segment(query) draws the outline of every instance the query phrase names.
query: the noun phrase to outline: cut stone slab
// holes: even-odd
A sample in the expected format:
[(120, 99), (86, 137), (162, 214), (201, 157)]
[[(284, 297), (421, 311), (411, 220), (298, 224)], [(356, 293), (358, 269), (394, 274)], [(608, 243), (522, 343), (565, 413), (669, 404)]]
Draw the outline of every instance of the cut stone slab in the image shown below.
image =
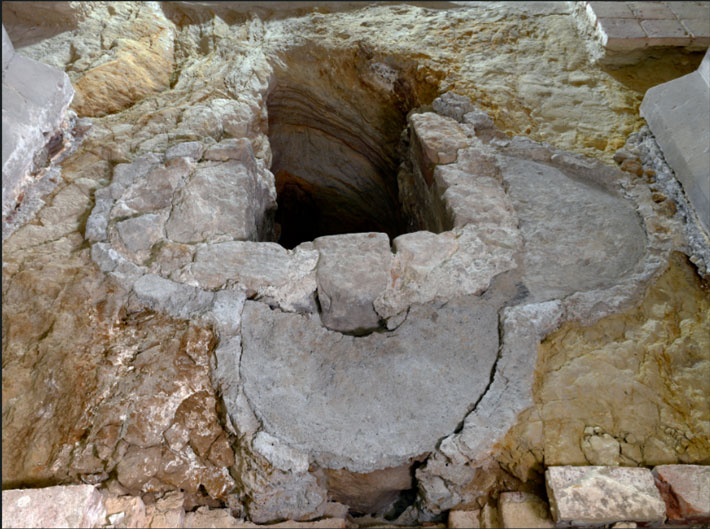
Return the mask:
[(323, 328), (317, 318), (272, 310), (262, 303), (247, 301), (242, 316), (243, 348), (240, 373), (247, 396), (267, 432), (298, 450), (309, 453), (318, 464), (327, 468), (345, 468), (353, 472), (365, 473), (381, 468), (399, 466), (434, 448), (440, 438), (454, 431), (459, 421), (486, 388), (498, 347), (497, 304), (470, 296), (452, 300), (442, 307), (416, 305), (411, 308), (405, 322), (392, 333), (375, 333), (362, 337), (343, 335)]
[(698, 70), (675, 80), (652, 87), (646, 93), (640, 107), (640, 113), (646, 120), (666, 160), (680, 181), (706, 232), (710, 233), (710, 143), (706, 140), (710, 135), (710, 85), (707, 72), (710, 68), (710, 50), (705, 56)]
[(542, 499), (535, 495), (523, 492), (504, 492), (500, 494), (498, 501), (498, 509), (502, 525), (505, 529), (530, 528), (553, 528), (555, 525), (550, 516), (547, 503)]
[(666, 509), (669, 520), (674, 521), (683, 521), (695, 523), (710, 523), (710, 466), (692, 465), (663, 465), (654, 467), (653, 472), (657, 485), (666, 504)]
[(388, 283), (390, 264), (392, 257), (388, 235), (381, 233), (359, 233), (321, 237), (314, 240), (313, 244), (320, 254), (316, 275), (318, 286), (318, 295), (321, 308), (321, 320), (328, 329), (344, 332), (360, 332), (376, 329), (379, 325), (379, 317), (373, 305), (374, 300), (384, 291)]
[(581, 467), (562, 466), (548, 468), (545, 474), (550, 508), (555, 522), (565, 524), (599, 526), (621, 521), (656, 523), (664, 523), (666, 515), (665, 504), (655, 484), (651, 471), (645, 468), (589, 466)]
[(538, 301), (561, 297), (576, 291), (593, 289), (612, 284), (629, 272), (644, 255), (646, 237), (638, 215), (631, 203), (604, 190), (601, 186), (572, 177), (553, 166), (520, 158), (505, 157), (502, 166), (504, 182), (508, 185), (508, 195), (516, 210), (524, 243), (524, 282)]
[(438, 299), (446, 299), (459, 295), (480, 294), (487, 289), (495, 276), (517, 267), (515, 258), (521, 246), (521, 236), (516, 228), (485, 223), (479, 226), (469, 224), (451, 231), (438, 234), (422, 231), (401, 235), (394, 240), (395, 254), (387, 287), (375, 301), (375, 309), (384, 318), (390, 318), (403, 312), (413, 303), (425, 303)]
[(26, 190), (39, 184), (30, 174), (33, 168), (33, 157), (53, 139), (66, 115), (74, 94), (74, 90), (68, 76), (64, 72), (23, 56), (15, 52), (3, 25), (2, 34), (3, 64), (2, 77), (2, 214), (3, 222), (19, 205)]
[(70, 486), (59, 486), (36, 489), (19, 489), (2, 491), (2, 526), (9, 528), (77, 527), (100, 527), (105, 524), (106, 511), (102, 494), (92, 485), (72, 485)]

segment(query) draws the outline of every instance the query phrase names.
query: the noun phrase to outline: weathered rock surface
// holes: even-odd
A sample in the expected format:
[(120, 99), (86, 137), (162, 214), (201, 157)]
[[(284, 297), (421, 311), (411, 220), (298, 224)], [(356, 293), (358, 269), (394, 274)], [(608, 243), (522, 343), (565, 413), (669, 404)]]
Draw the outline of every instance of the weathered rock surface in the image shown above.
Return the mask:
[(479, 397), (486, 387), (498, 346), (496, 303), (471, 297), (463, 297), (449, 301), (444, 307), (416, 305), (411, 308), (405, 322), (393, 333), (353, 337), (326, 330), (310, 317), (272, 310), (260, 303), (246, 302), (242, 319), (243, 351), (241, 370), (246, 394), (267, 431), (310, 455), (317, 462), (331, 468), (344, 467), (353, 472), (370, 472), (378, 468), (398, 466), (409, 458), (432, 450), (443, 433), (454, 429), (460, 418)]
[(72, 486), (61, 486), (38, 489), (26, 489), (6, 490), (2, 491), (2, 526), (10, 528), (72, 527), (100, 527), (104, 524), (106, 513), (103, 496), (93, 485), (74, 485)]
[(650, 523), (661, 523), (665, 521), (665, 505), (655, 484), (650, 470), (643, 468), (611, 467), (549, 467), (546, 471), (546, 484), (552, 514), (555, 522), (576, 525), (602, 525), (620, 521), (632, 521)]
[(667, 518), (671, 521), (683, 521), (687, 523), (710, 523), (710, 467), (697, 465), (661, 465), (653, 468), (653, 477), (666, 505)]
[(636, 213), (629, 203), (591, 184), (575, 180), (558, 169), (549, 165), (519, 158), (505, 160), (503, 164), (503, 178), (517, 213), (525, 246), (523, 280), (535, 299), (542, 301), (567, 295), (574, 291), (595, 289), (628, 273), (640, 259), (645, 249), (643, 230)]

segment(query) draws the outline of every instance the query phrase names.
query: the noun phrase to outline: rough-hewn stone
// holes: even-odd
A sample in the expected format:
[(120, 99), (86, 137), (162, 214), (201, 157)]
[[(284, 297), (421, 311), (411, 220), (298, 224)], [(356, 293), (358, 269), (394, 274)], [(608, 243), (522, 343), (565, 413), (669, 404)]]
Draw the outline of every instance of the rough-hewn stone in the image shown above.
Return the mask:
[(372, 330), (379, 326), (379, 318), (374, 306), (374, 300), (386, 289), (391, 259), (389, 239), (385, 234), (366, 233), (317, 238), (313, 243), (320, 255), (316, 274), (321, 320), (328, 329), (344, 332), (359, 332)]
[(666, 517), (665, 505), (655, 484), (650, 470), (644, 468), (610, 467), (594, 466), (590, 467), (549, 467), (546, 471), (546, 484), (551, 511), (555, 522), (577, 525), (602, 525), (620, 521), (632, 521), (650, 523), (663, 523)]

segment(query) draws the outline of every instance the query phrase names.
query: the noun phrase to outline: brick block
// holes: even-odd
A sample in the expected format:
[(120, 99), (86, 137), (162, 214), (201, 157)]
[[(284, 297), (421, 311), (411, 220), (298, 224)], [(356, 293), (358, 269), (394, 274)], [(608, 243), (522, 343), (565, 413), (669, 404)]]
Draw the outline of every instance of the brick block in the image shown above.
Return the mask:
[(681, 23), (691, 35), (691, 45), (695, 47), (704, 48), (710, 47), (710, 20), (703, 20), (699, 19), (687, 20), (683, 19)]
[(634, 15), (630, 9), (622, 2), (600, 2), (594, 1), (588, 3), (588, 8), (592, 10), (596, 18), (634, 18)]
[(608, 50), (613, 50), (626, 51), (643, 48), (647, 46), (647, 36), (643, 29), (637, 20), (631, 19), (599, 18), (598, 23), (598, 29), (601, 35), (602, 43)]
[(668, 2), (668, 6), (674, 13), (678, 19), (687, 20), (692, 20), (700, 22), (704, 22), (708, 25), (710, 25), (710, 3), (704, 2)]
[(686, 46), (690, 44), (691, 40), (691, 36), (681, 24), (678, 20), (642, 20), (641, 25), (648, 36), (648, 46)]
[(663, 2), (627, 2), (627, 5), (631, 10), (636, 18), (643, 20), (677, 20), (675, 15)]

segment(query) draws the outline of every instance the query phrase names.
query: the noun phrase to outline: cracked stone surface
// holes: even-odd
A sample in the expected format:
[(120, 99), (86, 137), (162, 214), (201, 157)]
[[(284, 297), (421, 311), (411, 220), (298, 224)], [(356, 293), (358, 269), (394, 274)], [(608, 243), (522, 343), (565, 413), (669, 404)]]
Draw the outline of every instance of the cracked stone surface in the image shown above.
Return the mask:
[[(606, 163), (639, 125), (637, 94), (587, 62), (568, 10), (563, 4), (435, 7), (405, 5), (297, 8), (262, 7), (258, 17), (225, 5), (216, 17), (188, 3), (110, 3), (74, 9), (63, 33), (18, 17), (7, 31), (21, 39), (20, 52), (66, 71), (78, 92), (72, 108), (93, 121), (82, 146), (62, 163), (62, 181), (33, 221), (18, 228), (3, 247), (3, 462), (3, 484), (11, 487), (82, 480), (152, 499), (183, 489), (192, 506), (222, 506), (241, 511), (254, 523), (326, 517), (332, 496), (381, 515), (414, 486), (417, 500), (400, 514), (403, 523), (437, 520), (453, 507), (481, 508), (490, 494), (538, 483), (542, 462), (651, 464), (708, 460), (701, 430), (690, 435), (688, 425), (704, 420), (693, 395), (702, 394), (704, 289), (677, 251), (703, 256), (703, 240), (689, 235), (688, 223), (650, 188), (643, 171), (660, 156), (645, 144), (640, 176), (630, 158), (617, 168)], [(688, 344), (687, 368), (672, 370), (663, 380), (688, 388), (669, 434), (651, 435), (650, 411), (622, 432), (603, 417), (627, 406), (627, 396), (615, 390), (599, 406), (565, 415), (552, 386), (588, 395), (604, 385), (604, 366), (622, 361), (612, 353), (624, 335), (611, 333), (635, 320), (649, 365), (662, 356), (665, 325), (680, 329), (678, 348)], [(608, 363), (584, 365), (589, 377), (579, 375), (577, 358), (610, 332)], [(665, 389), (635, 391), (634, 407), (652, 410)], [(287, 215), (324, 206), (323, 214), (294, 229)], [(668, 310), (634, 312), (645, 300), (669, 295)], [(185, 513), (166, 504), (155, 512), (167, 520)], [(581, 342), (559, 338), (569, 329), (588, 334)], [(372, 476), (382, 476), (381, 493), (373, 494)]]

